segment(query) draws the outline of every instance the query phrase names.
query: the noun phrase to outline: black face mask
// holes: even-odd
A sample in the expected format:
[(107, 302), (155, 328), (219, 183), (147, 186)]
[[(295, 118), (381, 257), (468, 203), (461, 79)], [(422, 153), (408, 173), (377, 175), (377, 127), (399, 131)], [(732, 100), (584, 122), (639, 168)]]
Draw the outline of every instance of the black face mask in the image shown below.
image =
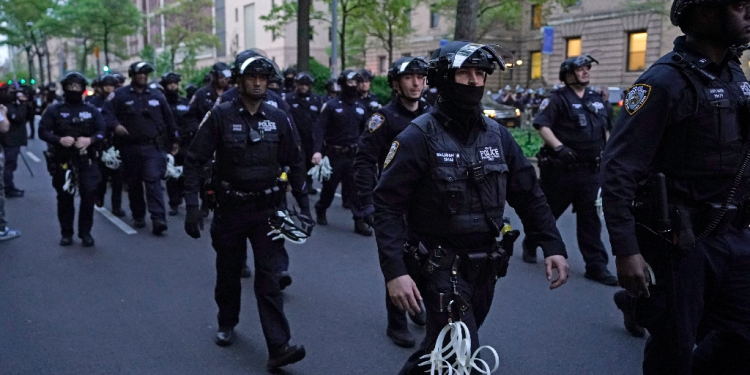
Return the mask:
[(167, 100), (171, 102), (173, 102), (179, 99), (179, 91), (177, 90), (166, 90), (165, 88), (164, 94)]
[(484, 94), (484, 86), (472, 86), (460, 84), (453, 82), (449, 82), (443, 91), (441, 89), (439, 93), (443, 100), (462, 109), (471, 110), (475, 109), (480, 106), (482, 98)]
[(295, 86), (294, 78), (285, 78), (284, 84), (285, 88), (289, 89), (293, 89)]
[(69, 91), (64, 91), (63, 96), (65, 102), (69, 104), (79, 104), (83, 102), (83, 92)]
[(342, 99), (355, 99), (358, 94), (358, 90), (357, 86), (349, 86), (345, 84), (341, 86), (341, 95)]

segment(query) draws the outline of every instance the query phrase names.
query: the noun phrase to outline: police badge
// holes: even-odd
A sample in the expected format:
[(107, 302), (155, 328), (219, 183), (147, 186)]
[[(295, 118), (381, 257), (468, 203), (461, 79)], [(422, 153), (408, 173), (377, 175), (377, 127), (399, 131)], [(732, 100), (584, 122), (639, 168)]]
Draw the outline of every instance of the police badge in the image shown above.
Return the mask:
[(385, 159), (384, 164), (384, 168), (386, 168), (395, 156), (398, 149), (400, 145), (398, 141), (394, 141), (391, 146), (389, 151)]
[(380, 114), (374, 114), (370, 119), (368, 123), (368, 128), (370, 133), (372, 133), (376, 130), (383, 124), (385, 120), (383, 116)]
[(651, 86), (644, 84), (636, 84), (629, 89), (627, 97), (625, 100), (624, 106), (627, 112), (631, 115), (635, 114), (639, 109), (641, 109), (646, 102), (649, 97), (651, 89)]

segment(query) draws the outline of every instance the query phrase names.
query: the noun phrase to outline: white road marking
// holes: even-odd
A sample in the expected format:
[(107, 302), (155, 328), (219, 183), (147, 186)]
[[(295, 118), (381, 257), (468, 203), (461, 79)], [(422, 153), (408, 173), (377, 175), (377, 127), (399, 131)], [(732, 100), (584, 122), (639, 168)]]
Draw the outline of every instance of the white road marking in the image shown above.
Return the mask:
[(138, 232), (111, 213), (111, 212), (104, 207), (94, 206), (95, 210), (97, 211), (128, 235), (135, 234)]
[(26, 155), (35, 162), (39, 163), (40, 161), (41, 163), (41, 159), (36, 156), (36, 155), (29, 151), (26, 151)]

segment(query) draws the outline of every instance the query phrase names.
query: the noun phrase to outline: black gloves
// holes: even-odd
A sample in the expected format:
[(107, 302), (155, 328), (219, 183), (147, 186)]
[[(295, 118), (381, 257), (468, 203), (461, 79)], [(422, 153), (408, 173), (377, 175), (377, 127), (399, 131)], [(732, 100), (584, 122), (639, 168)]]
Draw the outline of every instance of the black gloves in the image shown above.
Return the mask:
[(371, 227), (372, 227), (374, 223), (374, 214), (375, 210), (373, 204), (367, 204), (361, 208), (364, 222)]
[(201, 237), (200, 231), (204, 228), (202, 212), (198, 206), (194, 206), (190, 205), (192, 206), (187, 206), (187, 210), (185, 222), (185, 231), (191, 238), (197, 239)]
[(574, 163), (577, 158), (577, 154), (571, 149), (564, 145), (559, 145), (555, 150), (555, 158), (561, 161), (568, 163)]

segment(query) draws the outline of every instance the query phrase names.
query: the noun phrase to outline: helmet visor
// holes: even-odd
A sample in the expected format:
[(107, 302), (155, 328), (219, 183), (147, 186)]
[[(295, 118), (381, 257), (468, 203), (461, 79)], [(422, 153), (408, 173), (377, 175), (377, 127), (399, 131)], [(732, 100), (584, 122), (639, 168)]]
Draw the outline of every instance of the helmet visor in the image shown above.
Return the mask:
[(482, 50), (487, 53), (488, 60), (490, 64), (497, 63), (502, 71), (506, 69), (505, 60), (495, 51), (505, 49), (499, 46), (484, 45), (473, 43), (471, 43), (464, 46), (455, 53), (451, 67), (457, 69), (462, 67), (466, 62), (472, 63), (473, 61), (468, 59), (477, 51)]

